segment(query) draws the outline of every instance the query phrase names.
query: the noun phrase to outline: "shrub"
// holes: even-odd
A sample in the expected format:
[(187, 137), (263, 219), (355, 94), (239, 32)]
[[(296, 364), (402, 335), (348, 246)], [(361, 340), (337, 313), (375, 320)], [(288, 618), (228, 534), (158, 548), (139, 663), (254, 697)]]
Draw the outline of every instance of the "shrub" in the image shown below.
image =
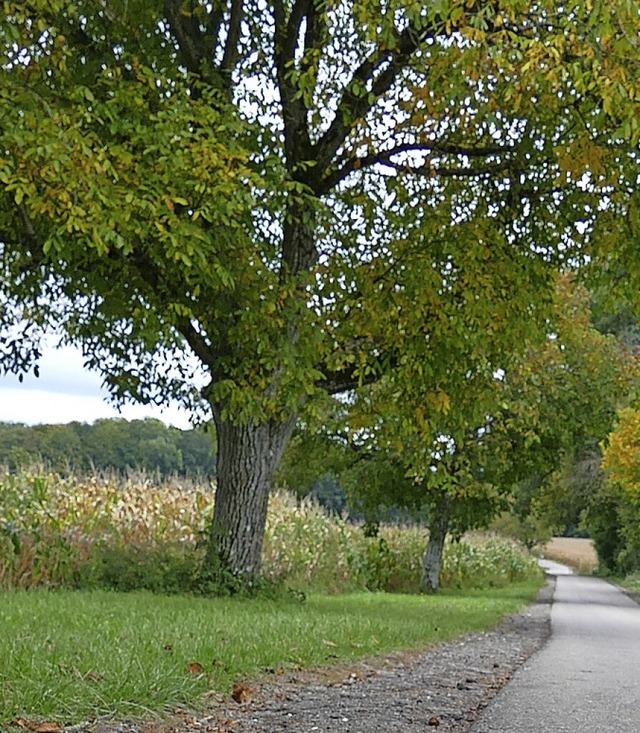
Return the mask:
[(86, 561), (81, 564), (79, 570), (78, 584), (82, 587), (107, 588), (119, 591), (145, 590), (172, 594), (192, 591), (197, 588), (201, 561), (200, 554), (193, 547), (173, 542), (168, 542), (161, 545), (112, 545), (101, 543), (94, 546)]

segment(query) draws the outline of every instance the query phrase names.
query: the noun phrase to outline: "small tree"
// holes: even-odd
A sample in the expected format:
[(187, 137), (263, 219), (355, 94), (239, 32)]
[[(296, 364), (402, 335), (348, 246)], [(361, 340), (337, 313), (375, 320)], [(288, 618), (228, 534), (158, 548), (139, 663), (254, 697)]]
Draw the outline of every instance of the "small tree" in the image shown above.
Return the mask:
[(620, 410), (615, 428), (608, 437), (603, 456), (602, 466), (611, 481), (618, 484), (631, 496), (640, 498), (640, 411), (633, 408), (628, 407)]
[(604, 444), (602, 467), (604, 475), (596, 496), (586, 507), (585, 520), (592, 534), (602, 566), (611, 572), (628, 573), (640, 568), (640, 533), (637, 528), (640, 515), (640, 412), (630, 406), (619, 411), (616, 425)]
[[(586, 508), (598, 505), (601, 493), (600, 444), (612, 429), (617, 409), (628, 402), (637, 387), (639, 364), (633, 350), (611, 335), (603, 335), (591, 322), (591, 294), (566, 275), (558, 284), (557, 312), (552, 336), (542, 347), (530, 353), (523, 364), (523, 372), (513, 383), (513, 395), (528, 394), (527, 402), (532, 406), (527, 414), (530, 425), (535, 426), (535, 442), (530, 453), (529, 480), (516, 491), (516, 511), (523, 519), (535, 513), (550, 526), (578, 529)], [(514, 410), (521, 410), (516, 399)]]
[[(422, 587), (429, 591), (437, 591), (445, 537), (487, 525), (499, 512), (511, 507), (526, 521), (537, 511), (560, 515), (557, 477), (568, 462), (588, 446), (598, 443), (609, 431), (618, 404), (627, 397), (638, 377), (637, 359), (613, 337), (600, 334), (590, 322), (590, 294), (568, 274), (557, 278), (556, 297), (547, 325), (547, 338), (507, 357), (499, 354), (472, 373), (459, 350), (459, 363), (447, 375), (451, 386), (458, 380), (454, 396), (439, 392), (436, 399), (425, 382), (395, 383), (388, 381), (360, 391), (350, 402), (334, 403), (332, 411), (322, 413), (320, 428), (298, 443), (297, 459), (289, 455), (287, 463), (299, 465), (310, 475), (320, 466), (334, 471), (353, 499), (359, 501), (369, 518), (378, 518), (390, 507), (400, 507), (426, 522), (430, 531), (422, 568)], [(499, 363), (508, 368), (498, 372)]]

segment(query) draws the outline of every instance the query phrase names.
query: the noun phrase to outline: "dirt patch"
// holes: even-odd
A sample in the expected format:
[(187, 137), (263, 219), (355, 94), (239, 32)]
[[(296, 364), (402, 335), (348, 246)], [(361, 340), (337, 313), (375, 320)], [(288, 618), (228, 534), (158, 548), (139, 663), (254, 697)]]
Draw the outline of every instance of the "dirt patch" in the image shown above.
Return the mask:
[(337, 666), (278, 675), (275, 670), (269, 679), (240, 686), (234, 693), (235, 700), (211, 698), (207, 711), (197, 715), (175, 711), (175, 716), (164, 722), (115, 724), (106, 720), (74, 727), (77, 733), (387, 733), (431, 731), (463, 733), (468, 731), (481, 712), (524, 662), (543, 645), (550, 633), (550, 609), (554, 583), (550, 579), (538, 598), (526, 611), (506, 618), (490, 631), (470, 634), (449, 643), (440, 644), (422, 652), (404, 652)]

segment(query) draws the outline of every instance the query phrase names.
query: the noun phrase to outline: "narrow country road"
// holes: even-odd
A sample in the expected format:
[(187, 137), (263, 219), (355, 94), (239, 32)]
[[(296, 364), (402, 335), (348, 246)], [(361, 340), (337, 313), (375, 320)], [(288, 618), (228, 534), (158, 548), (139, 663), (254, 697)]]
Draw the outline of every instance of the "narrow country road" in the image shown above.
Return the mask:
[[(552, 635), (547, 645), (524, 666), (484, 712), (471, 729), (471, 733), (628, 733), (640, 730), (640, 607), (617, 588), (601, 579), (563, 574), (558, 574), (551, 615)], [(562, 567), (548, 563), (547, 572), (562, 573)]]

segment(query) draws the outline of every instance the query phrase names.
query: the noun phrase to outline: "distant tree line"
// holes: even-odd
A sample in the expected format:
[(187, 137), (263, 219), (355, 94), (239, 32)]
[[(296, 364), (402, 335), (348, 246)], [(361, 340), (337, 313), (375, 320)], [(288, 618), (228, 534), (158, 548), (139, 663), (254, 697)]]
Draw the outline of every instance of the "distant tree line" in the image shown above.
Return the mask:
[(183, 430), (167, 426), (159, 420), (151, 419), (128, 421), (124, 419), (100, 419), (91, 424), (76, 422), (65, 424), (27, 426), (19, 423), (0, 423), (0, 464), (13, 471), (37, 463), (56, 471), (96, 472), (111, 471), (122, 473), (133, 470), (155, 473), (163, 477), (174, 475), (197, 477), (212, 477), (215, 473), (216, 462), (213, 448), (214, 443), (212, 434), (202, 429)]

